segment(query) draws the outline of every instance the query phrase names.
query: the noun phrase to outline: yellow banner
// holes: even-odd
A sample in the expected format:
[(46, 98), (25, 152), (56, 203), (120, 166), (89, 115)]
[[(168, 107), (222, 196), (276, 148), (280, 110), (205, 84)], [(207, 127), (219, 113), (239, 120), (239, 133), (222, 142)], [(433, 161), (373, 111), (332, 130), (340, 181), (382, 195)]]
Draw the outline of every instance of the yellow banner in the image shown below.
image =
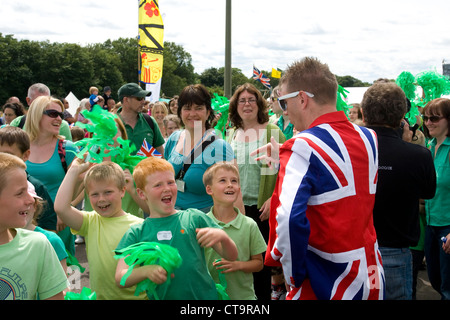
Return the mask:
[(163, 66), (163, 45), (164, 27), (163, 22), (159, 8), (158, 0), (139, 0), (139, 17), (138, 21), (139, 27), (139, 39), (140, 67), (140, 81), (147, 84), (154, 84), (161, 78)]
[(272, 68), (272, 72), (271, 74), (272, 78), (281, 78), (281, 71), (280, 71), (276, 69)]

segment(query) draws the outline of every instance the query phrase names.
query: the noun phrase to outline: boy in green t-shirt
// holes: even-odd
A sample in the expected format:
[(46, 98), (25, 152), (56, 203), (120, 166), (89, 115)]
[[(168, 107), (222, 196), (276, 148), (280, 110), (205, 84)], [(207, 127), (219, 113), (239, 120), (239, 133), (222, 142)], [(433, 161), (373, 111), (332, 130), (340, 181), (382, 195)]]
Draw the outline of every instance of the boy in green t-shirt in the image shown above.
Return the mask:
[(35, 300), (39, 296), (39, 300), (52, 299), (64, 299), (63, 291), (69, 286), (66, 275), (51, 244), (43, 234), (23, 229), (27, 222), (27, 212), (34, 205), (34, 200), (28, 192), (27, 174), (25, 170), (26, 166), (24, 162), (16, 156), (0, 152), (0, 287), (0, 300)]
[[(145, 295), (138, 297), (134, 296), (134, 289), (120, 290), (115, 284), (115, 272), (117, 263), (114, 257), (114, 250), (122, 237), (131, 225), (142, 223), (143, 219), (137, 217), (123, 211), (122, 206), (122, 198), (125, 193), (125, 173), (118, 164), (111, 162), (104, 162), (93, 165), (89, 163), (85, 163), (83, 159), (75, 158), (70, 167), (58, 191), (54, 204), (56, 213), (69, 228), (70, 226), (72, 233), (85, 237), (87, 258), (89, 264), (91, 289), (96, 292), (98, 300), (144, 299)], [(79, 210), (71, 206), (72, 197), (79, 181), (84, 174), (84, 187), (89, 197), (91, 205), (94, 211), (88, 212)]]
[(206, 188), (206, 192), (213, 198), (214, 204), (210, 211), (207, 215), (220, 225), (237, 245), (238, 253), (237, 261), (219, 260), (217, 254), (208, 248), (205, 251), (206, 258), (209, 271), (216, 283), (220, 283), (219, 273), (224, 273), (227, 285), (226, 291), (231, 300), (255, 300), (256, 298), (253, 284), (254, 281), (252, 273), (260, 271), (263, 267), (263, 258), (262, 253), (266, 251), (266, 243), (255, 221), (252, 219), (243, 215), (233, 204), (234, 204), (240, 192), (240, 183), (239, 172), (234, 164), (223, 162), (214, 164), (205, 171), (203, 178), (203, 182)]
[[(139, 196), (148, 203), (150, 211), (150, 217), (145, 219), (144, 224), (132, 226), (126, 233), (116, 249), (117, 251), (139, 242), (156, 242), (170, 245), (178, 250), (182, 260), (181, 266), (174, 270), (173, 277), (169, 284), (167, 271), (159, 265), (147, 265), (135, 267), (123, 286), (127, 287), (148, 279), (157, 284), (156, 293), (160, 299), (169, 300), (211, 300), (218, 299), (216, 286), (207, 269), (204, 253), (204, 248), (212, 248), (221, 256), (228, 260), (232, 261), (236, 259), (237, 253), (236, 245), (222, 229), (201, 211), (194, 209), (175, 211), (177, 191), (173, 167), (167, 160), (151, 157), (141, 161), (135, 168), (133, 174)], [(123, 257), (118, 263), (116, 274), (116, 284), (121, 287), (120, 282), (129, 269)], [(148, 292), (149, 298), (153, 297)]]

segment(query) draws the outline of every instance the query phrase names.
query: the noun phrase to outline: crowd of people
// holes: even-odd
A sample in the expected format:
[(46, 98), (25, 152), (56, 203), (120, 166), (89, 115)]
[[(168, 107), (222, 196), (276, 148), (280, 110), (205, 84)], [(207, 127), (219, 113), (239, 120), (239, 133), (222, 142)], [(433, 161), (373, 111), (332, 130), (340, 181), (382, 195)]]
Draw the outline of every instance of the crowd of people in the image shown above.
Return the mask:
[[(53, 97), (45, 84), (37, 83), (29, 88), (25, 107), (16, 96), (4, 103), (0, 143), (0, 233), (1, 299), (63, 299), (70, 291), (67, 269), (76, 254), (75, 238), (86, 243), (90, 288), (99, 300), (160, 299), (216, 300), (222, 296), (218, 285), (222, 285), (228, 298), (236, 300), (324, 299), (415, 299), (417, 272), (425, 261), (431, 285), (445, 299), (450, 299), (450, 205), (447, 194), (450, 190), (450, 141), (449, 137), (450, 99), (437, 98), (424, 105), (417, 120), (421, 127), (414, 131), (404, 117), (411, 105), (402, 89), (391, 81), (380, 79), (368, 88), (360, 104), (352, 105), (348, 113), (336, 110), (338, 83), (326, 64), (309, 56), (289, 66), (267, 100), (253, 84), (245, 83), (238, 87), (229, 101), (228, 129), (225, 135), (214, 127), (218, 116), (212, 106), (212, 96), (202, 84), (189, 85), (168, 102), (149, 103), (150, 92), (131, 82), (117, 89), (117, 104), (107, 86), (101, 96), (97, 87), (90, 87), (74, 116), (67, 112), (67, 101)], [(158, 153), (143, 158), (134, 168), (122, 168), (113, 155), (96, 164), (76, 155), (80, 151), (77, 142), (91, 137), (92, 133), (85, 129), (90, 120), (86, 115), (100, 108), (114, 115), (117, 132), (111, 143), (121, 149), (121, 141), (128, 141), (137, 155), (143, 147)], [(153, 243), (166, 244), (177, 250), (181, 263), (170, 261), (136, 266), (127, 259), (136, 249), (146, 253), (145, 246)], [(12, 274), (17, 274), (25, 285), (19, 285)]]

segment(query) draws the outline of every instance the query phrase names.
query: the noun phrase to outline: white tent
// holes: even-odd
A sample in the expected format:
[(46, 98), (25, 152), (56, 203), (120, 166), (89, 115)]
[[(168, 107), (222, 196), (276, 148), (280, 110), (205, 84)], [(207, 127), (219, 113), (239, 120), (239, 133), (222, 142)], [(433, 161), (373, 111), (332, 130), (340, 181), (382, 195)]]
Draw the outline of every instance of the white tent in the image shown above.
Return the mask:
[(344, 89), (350, 92), (347, 93), (346, 91), (347, 99), (347, 104), (357, 103), (361, 103), (364, 94), (368, 88), (369, 87), (345, 87)]
[(80, 104), (80, 100), (71, 92), (64, 98), (68, 101), (69, 105), (68, 111), (73, 115), (71, 116), (75, 116), (76, 111)]

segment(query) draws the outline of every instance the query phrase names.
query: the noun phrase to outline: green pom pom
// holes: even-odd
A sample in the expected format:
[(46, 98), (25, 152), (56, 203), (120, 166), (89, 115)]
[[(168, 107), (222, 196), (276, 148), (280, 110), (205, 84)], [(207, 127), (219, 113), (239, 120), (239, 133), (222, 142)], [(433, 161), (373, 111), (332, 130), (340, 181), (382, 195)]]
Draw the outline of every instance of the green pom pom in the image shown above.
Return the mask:
[(349, 109), (352, 107), (348, 105), (346, 101), (347, 97), (347, 93), (349, 93), (349, 91), (348, 91), (342, 87), (343, 86), (338, 85), (337, 97), (336, 110), (339, 111), (344, 111), (348, 119), (349, 117)]
[(411, 101), (415, 100), (416, 96), (416, 90), (417, 88), (415, 84), (416, 79), (415, 78), (411, 73), (407, 71), (403, 71), (397, 78), (396, 80), (396, 84), (403, 90), (407, 98)]
[(82, 160), (84, 155), (87, 151), (89, 155), (89, 162), (96, 163), (101, 163), (106, 158), (111, 157), (111, 161), (120, 165), (124, 170), (128, 168), (132, 174), (134, 167), (145, 157), (129, 155), (136, 150), (135, 146), (131, 144), (129, 140), (125, 140), (120, 137), (117, 137), (118, 146), (114, 146), (115, 142), (114, 139), (118, 133), (117, 124), (115, 120), (118, 116), (103, 109), (99, 105), (95, 105), (91, 111), (85, 110), (81, 112), (85, 118), (91, 121), (91, 123), (85, 124), (78, 122), (75, 124), (93, 134), (91, 138), (86, 138), (74, 143), (81, 150), (75, 155)]
[(212, 105), (212, 109), (217, 113), (220, 113), (221, 115), (215, 127), (215, 129), (221, 131), (223, 135), (225, 135), (227, 120), (228, 122), (229, 106), (229, 102), (228, 98), (221, 96), (214, 92), (214, 96), (211, 101)]
[[(122, 278), (120, 284), (124, 285), (128, 277), (136, 265), (159, 265), (165, 269), (169, 275), (176, 269), (180, 267), (182, 263), (182, 259), (177, 249), (168, 245), (155, 242), (139, 242), (116, 252), (119, 253), (113, 257), (116, 259), (124, 258), (125, 263), (130, 266), (126, 274)], [(159, 300), (155, 289), (157, 285), (148, 279), (147, 279), (138, 283), (135, 293), (136, 296), (146, 291), (155, 297), (156, 300)], [(166, 279), (170, 282), (170, 276)]]
[(424, 92), (424, 104), (425, 104), (434, 99), (439, 98), (443, 95), (446, 95), (450, 93), (450, 82), (447, 76), (439, 74), (435, 71), (426, 71), (421, 73), (416, 76), (417, 82), (422, 88)]

